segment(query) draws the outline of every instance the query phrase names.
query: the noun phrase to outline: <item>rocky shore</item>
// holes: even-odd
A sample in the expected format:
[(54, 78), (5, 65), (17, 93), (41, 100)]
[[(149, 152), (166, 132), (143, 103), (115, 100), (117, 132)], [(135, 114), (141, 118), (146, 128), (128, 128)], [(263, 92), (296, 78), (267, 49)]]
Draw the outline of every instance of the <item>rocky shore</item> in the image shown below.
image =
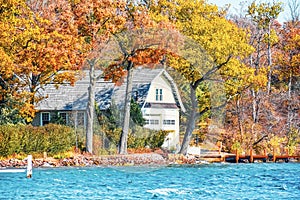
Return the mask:
[[(33, 167), (53, 167), (76, 166), (124, 166), (147, 165), (158, 165), (181, 164), (195, 164), (198, 160), (194, 157), (175, 154), (168, 154), (160, 152), (161, 153), (140, 153), (124, 155), (111, 155), (95, 156), (80, 154), (75, 155), (69, 158), (55, 159), (51, 157), (43, 158), (33, 158)], [(0, 160), (0, 168), (25, 168), (27, 165), (27, 158), (22, 160), (14, 158), (9, 159)]]
[[(99, 156), (95, 156), (77, 155), (73, 157), (60, 159), (55, 159), (50, 157), (41, 159), (39, 158), (33, 159), (33, 167), (52, 167), (75, 166), (120, 166), (143, 165), (163, 165), (168, 164), (167, 160), (162, 155), (155, 153), (148, 153), (146, 154), (137, 154), (119, 155)], [(27, 166), (27, 159), (20, 160), (12, 158), (7, 160), (0, 160), (0, 168), (23, 168)]]

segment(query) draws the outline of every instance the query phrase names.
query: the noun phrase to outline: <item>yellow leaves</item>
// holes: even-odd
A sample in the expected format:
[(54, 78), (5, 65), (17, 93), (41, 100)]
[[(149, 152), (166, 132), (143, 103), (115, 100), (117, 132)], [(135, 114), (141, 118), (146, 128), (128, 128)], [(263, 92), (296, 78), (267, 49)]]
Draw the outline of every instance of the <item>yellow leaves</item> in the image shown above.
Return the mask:
[(13, 65), (14, 67), (13, 61), (10, 56), (9, 56), (4, 52), (3, 48), (0, 47), (0, 56), (1, 54), (0, 61), (0, 74), (3, 79), (6, 79), (11, 77), (13, 73)]
[(217, 7), (212, 5), (206, 4), (205, 1), (191, 1), (177, 0), (167, 1), (161, 0), (163, 1), (158, 1), (157, 6), (152, 8), (156, 12), (169, 17), (169, 19), (175, 23), (177, 28), (183, 34), (190, 37), (207, 51), (207, 54), (211, 56), (217, 63), (221, 63), (225, 61), (229, 55), (244, 56), (253, 50), (247, 43), (247, 38), (246, 33), (220, 15)]
[(264, 36), (264, 42), (267, 44), (269, 41), (271, 46), (272, 46), (278, 43), (279, 39), (277, 34), (275, 30), (271, 29), (273, 30), (270, 30), (270, 35), (269, 33), (265, 33)]
[[(78, 70), (82, 65), (83, 60), (82, 58), (85, 54), (83, 47), (83, 39), (77, 36), (77, 31), (74, 31), (74, 23), (71, 21), (67, 21), (70, 17), (70, 12), (67, 12), (67, 6), (61, 1), (56, 6), (60, 5), (66, 9), (63, 16), (59, 16), (55, 13), (50, 13), (51, 9), (56, 7), (50, 4), (56, 0), (49, 1), (48, 8), (37, 7), (44, 5), (31, 1), (30, 6), (38, 6), (30, 8), (24, 3), (27, 1), (10, 1), (11, 7), (0, 14), (0, 55), (1, 77), (6, 77), (10, 76), (14, 73), (16, 79), (9, 79), (12, 90), (12, 94), (17, 98), (25, 102), (33, 103), (39, 100), (34, 97), (39, 87), (52, 81), (55, 83), (69, 82), (73, 85), (75, 81), (74, 74), (70, 73), (64, 76), (60, 75), (56, 76), (58, 71), (65, 70)], [(29, 90), (32, 92), (25, 95), (23, 99), (17, 96), (24, 95), (24, 92)], [(29, 116), (30, 112), (24, 110), (24, 114)], [(0, 8), (6, 6), (1, 4)], [(35, 13), (32, 11), (39, 11), (39, 13)], [(30, 110), (29, 106), (26, 110)]]
[(19, 108), (20, 115), (26, 120), (27, 123), (33, 122), (32, 121), (35, 115), (36, 110), (35, 112), (34, 104), (33, 106), (31, 103), (25, 102), (24, 105), (23, 103), (21, 108)]
[(188, 80), (192, 82), (194, 82), (202, 77), (202, 74), (192, 65), (191, 64), (188, 60), (178, 56), (168, 55), (168, 66), (169, 66), (175, 69), (187, 79), (185, 80)]
[(256, 2), (254, 0), (249, 7), (248, 5), (248, 15), (250, 15), (254, 22), (256, 22), (259, 28), (267, 28), (272, 20), (276, 19), (281, 11), (283, 10), (282, 4), (281, 2), (275, 3), (277, 2), (269, 3), (262, 3), (256, 4)]
[(269, 143), (273, 148), (277, 148), (283, 143), (285, 143), (287, 138), (285, 137), (280, 137), (276, 135), (274, 136), (270, 139)]
[(255, 73), (251, 78), (253, 82), (253, 88), (256, 90), (263, 88), (267, 85), (268, 80), (267, 76), (268, 70), (267, 68), (260, 68), (260, 69), (255, 71)]

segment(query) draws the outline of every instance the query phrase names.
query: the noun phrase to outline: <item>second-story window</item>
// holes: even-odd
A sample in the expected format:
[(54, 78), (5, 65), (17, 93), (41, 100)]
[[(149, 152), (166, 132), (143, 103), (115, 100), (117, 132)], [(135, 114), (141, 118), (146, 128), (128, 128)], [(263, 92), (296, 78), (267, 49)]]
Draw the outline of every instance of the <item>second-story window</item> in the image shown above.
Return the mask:
[(163, 100), (163, 96), (162, 89), (156, 89), (156, 101), (162, 101)]

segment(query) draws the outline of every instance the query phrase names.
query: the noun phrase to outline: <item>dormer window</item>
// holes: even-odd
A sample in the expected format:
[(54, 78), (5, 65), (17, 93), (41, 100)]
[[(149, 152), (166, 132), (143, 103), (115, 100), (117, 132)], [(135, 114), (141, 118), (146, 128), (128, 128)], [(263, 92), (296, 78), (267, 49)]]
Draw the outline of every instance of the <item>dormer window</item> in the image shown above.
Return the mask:
[(156, 101), (162, 101), (163, 99), (162, 89), (156, 89)]

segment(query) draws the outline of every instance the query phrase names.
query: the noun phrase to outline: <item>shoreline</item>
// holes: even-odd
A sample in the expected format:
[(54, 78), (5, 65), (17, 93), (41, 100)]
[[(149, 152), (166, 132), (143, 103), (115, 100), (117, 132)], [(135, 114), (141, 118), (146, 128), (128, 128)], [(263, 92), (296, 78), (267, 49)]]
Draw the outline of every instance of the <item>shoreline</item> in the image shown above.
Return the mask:
[[(135, 166), (150, 165), (148, 166), (155, 165), (169, 165), (168, 160), (161, 155), (157, 153), (145, 153), (141, 154), (137, 154), (117, 155), (109, 155), (97, 156), (85, 155), (79, 154), (69, 158), (55, 159), (51, 157), (43, 158), (34, 158), (32, 161), (34, 168), (44, 168), (67, 167), (72, 167), (70, 166), (78, 167), (101, 166)], [(0, 160), (0, 169), (13, 168), (27, 168), (27, 158), (21, 160), (14, 158), (9, 159)]]
[[(71, 157), (67, 158), (55, 159), (51, 157), (43, 158), (33, 158), (32, 162), (34, 168), (46, 168), (69, 167), (79, 167), (110, 166), (157, 166), (188, 165), (192, 165), (214, 163), (218, 163), (225, 162), (218, 159), (200, 159), (194, 155), (190, 155), (186, 156), (179, 154), (171, 154), (159, 152), (152, 152), (150, 153), (138, 153), (122, 155), (105, 155), (97, 156), (81, 154), (77, 154)], [(22, 160), (15, 158), (8, 159), (0, 160), (0, 169), (22, 169), (27, 167), (27, 158)], [(292, 162), (299, 163), (299, 160), (291, 161)]]

